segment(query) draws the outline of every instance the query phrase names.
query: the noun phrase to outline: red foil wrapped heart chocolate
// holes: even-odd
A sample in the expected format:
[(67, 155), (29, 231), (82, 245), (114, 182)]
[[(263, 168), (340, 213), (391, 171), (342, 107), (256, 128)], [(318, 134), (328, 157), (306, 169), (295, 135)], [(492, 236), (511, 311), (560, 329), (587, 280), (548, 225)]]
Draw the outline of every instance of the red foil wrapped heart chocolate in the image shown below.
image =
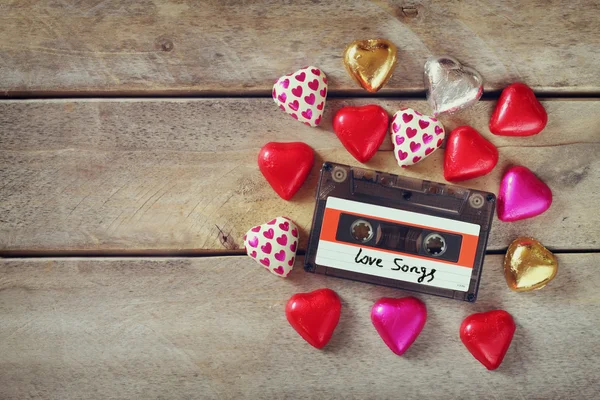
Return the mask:
[(314, 152), (311, 147), (301, 142), (292, 142), (288, 143), (270, 142), (261, 148), (258, 157), (258, 164), (261, 172), (276, 193), (282, 198), (289, 201), (302, 185), (308, 176), (312, 168), (314, 161)]
[(381, 107), (376, 105), (367, 105), (358, 107), (342, 107), (336, 114), (333, 121), (333, 127), (336, 134), (348, 152), (354, 156), (359, 162), (364, 163), (370, 160), (375, 154), (381, 145), (387, 134), (389, 119), (387, 112)]
[(537, 99), (533, 91), (526, 85), (522, 83), (514, 83), (504, 89), (499, 99), (495, 109), (490, 119), (489, 128), (491, 132), (497, 135), (512, 136), (527, 136), (534, 135), (542, 131), (545, 127), (547, 123), (548, 117), (545, 109)]
[(264, 224), (253, 227), (249, 230), (244, 237), (244, 244), (247, 254), (256, 262), (263, 267), (274, 274), (281, 277), (287, 277), (292, 270), (294, 265), (299, 239), (299, 230), (295, 223), (287, 217), (277, 217)]
[(502, 179), (498, 197), (498, 204), (497, 211), (499, 219), (506, 222), (510, 222), (533, 217), (543, 213), (551, 206), (552, 200), (552, 193), (549, 187), (537, 177), (528, 168), (521, 166), (514, 166), (507, 171)]
[(305, 340), (314, 347), (319, 349), (324, 347), (329, 341), (339, 321), (341, 310), (341, 303), (339, 298), (333, 290), (326, 288), (307, 293), (301, 293), (293, 295), (286, 304), (286, 316), (289, 323), (300, 335)]
[(487, 174), (496, 166), (499, 157), (498, 151), (494, 145), (482, 137), (476, 130), (469, 126), (461, 126), (453, 130), (450, 134), (446, 144), (444, 166), (444, 176), (447, 181), (454, 182), (462, 181), (479, 177)]
[(467, 317), (460, 326), (460, 336), (461, 340), (470, 353), (489, 370), (493, 370), (499, 367), (503, 360), (512, 340), (516, 327), (511, 315), (503, 310), (494, 310), (489, 312), (473, 314)]

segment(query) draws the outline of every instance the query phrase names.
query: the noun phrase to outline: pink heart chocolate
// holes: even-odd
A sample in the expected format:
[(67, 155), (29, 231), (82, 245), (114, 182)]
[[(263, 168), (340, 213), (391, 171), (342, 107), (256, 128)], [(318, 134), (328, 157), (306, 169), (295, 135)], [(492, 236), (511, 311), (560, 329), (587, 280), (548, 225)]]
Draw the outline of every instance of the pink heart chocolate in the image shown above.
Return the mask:
[(425, 324), (427, 316), (427, 312), (425, 304), (419, 300), (413, 297), (408, 297), (404, 298), (382, 298), (377, 301), (372, 308), (371, 313), (371, 319), (375, 328), (387, 346), (397, 355), (401, 355), (409, 348), (419, 335)]
[(552, 193), (549, 187), (532, 173), (528, 168), (521, 166), (513, 166), (505, 174), (501, 182), (498, 198), (498, 204), (497, 211), (499, 219), (506, 222), (510, 222), (533, 217), (543, 213), (549, 208), (552, 202)]

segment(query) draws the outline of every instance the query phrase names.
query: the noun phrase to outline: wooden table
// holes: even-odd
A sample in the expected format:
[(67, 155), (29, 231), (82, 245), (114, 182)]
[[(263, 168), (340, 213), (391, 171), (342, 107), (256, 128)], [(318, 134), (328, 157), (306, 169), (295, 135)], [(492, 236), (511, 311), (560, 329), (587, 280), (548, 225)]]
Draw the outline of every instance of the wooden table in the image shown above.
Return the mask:
[[(600, 215), (598, 208), (600, 181), (600, 72), (600, 5), (594, 1), (385, 1), (246, 1), (62, 1), (0, 1), (0, 256), (0, 399), (345, 398), (598, 398), (600, 391)], [(478, 301), (474, 305), (423, 295), (430, 314), (424, 331), (404, 357), (394, 356), (378, 337), (369, 320), (369, 309), (379, 297), (408, 295), (397, 290), (304, 273), (301, 258), (288, 280), (275, 279), (243, 255), (242, 235), (251, 226), (284, 213), (300, 225), (305, 249), (319, 164), (326, 160), (357, 165), (332, 133), (331, 115), (343, 105), (377, 103), (391, 112), (407, 105), (428, 113), (422, 81), (422, 63), (430, 55), (450, 54), (481, 72), (487, 94), (475, 107), (441, 119), (448, 130), (465, 123), (473, 126), (500, 149), (500, 163), (489, 176), (466, 182), (465, 186), (497, 192), (502, 172), (511, 164), (525, 164), (553, 189), (554, 205), (541, 217), (513, 223), (494, 222)], [(295, 122), (276, 108), (269, 96), (274, 79), (309, 63), (320, 67), (329, 75), (330, 93), (323, 125), (315, 130)], [(318, 160), (306, 184), (290, 203), (279, 199), (266, 184), (256, 166), (257, 150), (267, 141), (304, 141), (315, 149)], [(338, 292), (343, 302), (342, 318), (330, 344), (320, 352), (302, 341), (285, 320), (284, 305), (292, 294), (328, 286)], [(517, 321), (516, 334), (501, 368), (489, 373), (465, 350), (458, 337), (459, 324), (468, 314), (498, 308), (507, 309)], [(557, 278), (540, 292), (522, 293), (509, 292), (502, 275), (502, 258), (509, 242), (520, 235), (533, 235), (558, 255), (560, 266)], [(549, 126), (539, 135), (522, 139), (490, 135), (487, 125), (500, 90), (514, 81), (524, 81), (535, 90), (549, 114)], [(344, 70), (341, 57), (345, 45), (354, 39), (381, 37), (392, 40), (400, 48), (398, 69), (386, 87), (373, 97), (357, 87)], [(442, 182), (442, 150), (407, 171), (399, 171), (387, 142), (366, 166)], [(224, 243), (220, 231), (232, 238)]]

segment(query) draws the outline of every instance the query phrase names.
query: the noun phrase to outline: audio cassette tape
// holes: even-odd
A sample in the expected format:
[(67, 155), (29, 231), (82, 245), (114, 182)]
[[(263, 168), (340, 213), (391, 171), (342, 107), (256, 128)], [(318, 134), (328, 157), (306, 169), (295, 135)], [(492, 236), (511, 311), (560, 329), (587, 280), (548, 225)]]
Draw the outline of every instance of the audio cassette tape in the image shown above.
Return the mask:
[(496, 200), (494, 194), (456, 186), (399, 176), (387, 173), (325, 162), (322, 167), (316, 197), (315, 211), (305, 261), (306, 271), (436, 295), (472, 302), (476, 300), (488, 236), (490, 231)]

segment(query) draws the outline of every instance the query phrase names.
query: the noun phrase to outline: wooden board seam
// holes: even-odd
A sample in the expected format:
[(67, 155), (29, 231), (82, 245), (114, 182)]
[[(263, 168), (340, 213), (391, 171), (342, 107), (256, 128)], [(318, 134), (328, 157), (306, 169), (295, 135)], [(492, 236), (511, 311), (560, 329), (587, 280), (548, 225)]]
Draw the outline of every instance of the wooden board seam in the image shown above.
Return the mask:
[[(136, 90), (122, 91), (113, 90), (99, 91), (33, 91), (11, 92), (0, 92), (0, 101), (17, 100), (65, 100), (72, 99), (76, 100), (89, 99), (189, 99), (238, 99), (271, 98), (271, 92), (262, 90), (225, 91), (201, 91), (179, 90), (147, 91)], [(422, 90), (417, 91), (403, 90), (384, 91), (372, 94), (360, 89), (350, 90), (331, 90), (327, 95), (327, 99), (347, 99), (358, 98), (412, 100), (426, 100), (426, 92)], [(570, 100), (575, 99), (600, 100), (600, 92), (579, 92), (575, 91), (569, 92), (533, 90), (539, 100)], [(497, 100), (501, 94), (501, 90), (486, 91), (479, 100)]]
[[(73, 259), (80, 258), (84, 259), (103, 258), (119, 259), (122, 258), (137, 258), (141, 259), (146, 258), (200, 258), (223, 257), (242, 257), (247, 255), (243, 249), (230, 251), (208, 251), (188, 249), (180, 250), (145, 250), (106, 251), (100, 251), (96, 250), (88, 251), (34, 251), (6, 250), (0, 251), (0, 259), (23, 259), (52, 258)], [(600, 253), (599, 249), (550, 249), (555, 255), (568, 254), (593, 254)], [(486, 251), (486, 256), (493, 255), (502, 255), (506, 253), (507, 248), (502, 249), (492, 250)], [(305, 250), (299, 250), (296, 256), (305, 256)]]

